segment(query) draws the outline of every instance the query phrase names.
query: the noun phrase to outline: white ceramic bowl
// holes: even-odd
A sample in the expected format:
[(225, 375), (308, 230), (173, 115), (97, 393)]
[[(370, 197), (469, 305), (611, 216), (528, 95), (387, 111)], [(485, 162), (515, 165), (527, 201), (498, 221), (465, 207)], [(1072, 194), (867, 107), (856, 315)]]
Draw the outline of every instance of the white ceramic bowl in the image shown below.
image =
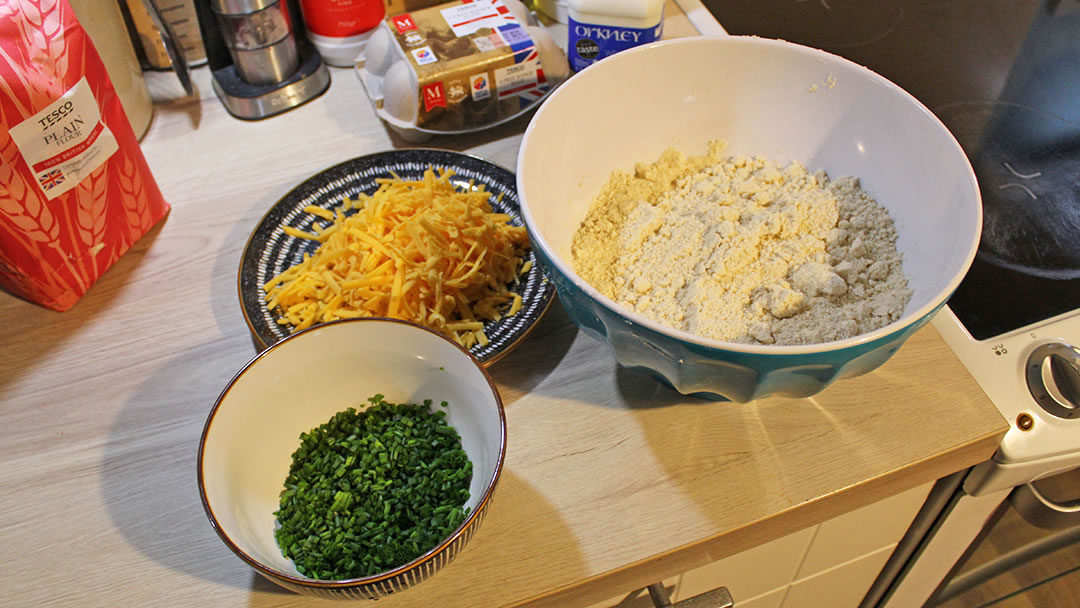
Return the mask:
[[(505, 455), (506, 425), (501, 399), (491, 377), (471, 354), (440, 334), (411, 323), (389, 319), (367, 318), (332, 322), (297, 333), (269, 347), (239, 371), (219, 397), (207, 419), (198, 453), (198, 482), (203, 504), (214, 530), (234, 553), (271, 581), (297, 592), (338, 599), (375, 599), (423, 581), (454, 558), (480, 526), (500, 473)], [(391, 403), (448, 402), (446, 421), (460, 433), (463, 447), (474, 467), (466, 520), (445, 540), (429, 552), (397, 568), (371, 577), (325, 582), (304, 577), (282, 553), (275, 540), (275, 512), (300, 434), (315, 428), (348, 407), (363, 408), (367, 399), (380, 392)]]
[[(518, 194), (534, 250), (554, 282), (567, 313), (588, 333), (609, 343), (620, 365), (645, 368), (683, 393), (701, 393), (741, 402), (773, 394), (799, 397), (814, 394), (836, 379), (865, 373), (884, 363), (913, 332), (925, 324), (954, 291), (974, 258), (980, 236), (982, 210), (976, 178), (961, 147), (940, 121), (910, 94), (864, 67), (822, 51), (782, 41), (749, 37), (696, 38), (669, 40), (625, 51), (593, 64), (564, 83), (538, 110), (525, 132), (517, 162)], [(831, 177), (853, 176), (895, 219), (905, 271), (914, 294), (901, 319), (879, 330), (845, 340), (807, 346), (763, 346), (710, 340), (668, 328), (623, 308), (583, 281), (572, 269), (571, 240), (597, 193), (616, 168), (632, 174), (635, 163), (654, 162), (670, 146), (692, 155), (705, 153), (707, 141), (727, 140), (729, 153), (764, 157), (781, 164), (797, 160), (812, 170), (825, 169)]]

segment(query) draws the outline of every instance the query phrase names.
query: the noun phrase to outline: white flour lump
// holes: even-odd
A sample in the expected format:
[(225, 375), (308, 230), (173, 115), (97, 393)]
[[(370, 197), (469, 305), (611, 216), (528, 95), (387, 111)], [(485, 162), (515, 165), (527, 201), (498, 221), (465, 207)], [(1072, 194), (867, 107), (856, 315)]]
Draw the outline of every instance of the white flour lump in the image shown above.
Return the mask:
[(704, 156), (688, 157), (673, 149), (665, 151), (655, 164), (638, 164), (634, 175), (614, 172), (572, 239), (572, 254), (575, 271), (603, 294), (627, 308), (667, 326), (712, 339), (744, 343), (796, 345), (835, 341), (871, 331), (899, 319), (911, 295), (896, 246), (896, 228), (887, 211), (860, 188), (857, 178), (830, 179), (823, 171), (812, 173), (795, 161), (781, 167), (759, 157), (724, 156), (725, 142), (713, 142)]

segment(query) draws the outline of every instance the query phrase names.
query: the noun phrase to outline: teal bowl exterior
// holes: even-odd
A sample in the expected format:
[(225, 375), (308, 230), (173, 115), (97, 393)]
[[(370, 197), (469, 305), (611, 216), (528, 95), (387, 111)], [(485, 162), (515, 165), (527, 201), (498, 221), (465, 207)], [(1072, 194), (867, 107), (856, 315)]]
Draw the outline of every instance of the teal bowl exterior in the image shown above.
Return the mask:
[(555, 287), (563, 307), (569, 316), (586, 334), (607, 344), (619, 364), (626, 368), (643, 370), (681, 393), (706, 398), (744, 403), (770, 395), (800, 398), (818, 394), (835, 380), (865, 374), (884, 364), (910, 336), (929, 322), (944, 303), (911, 323), (870, 341), (840, 348), (809, 353), (758, 353), (711, 347), (686, 341), (664, 334), (631, 319), (590, 295), (580, 286), (560, 271), (541, 248), (535, 248), (537, 258)]

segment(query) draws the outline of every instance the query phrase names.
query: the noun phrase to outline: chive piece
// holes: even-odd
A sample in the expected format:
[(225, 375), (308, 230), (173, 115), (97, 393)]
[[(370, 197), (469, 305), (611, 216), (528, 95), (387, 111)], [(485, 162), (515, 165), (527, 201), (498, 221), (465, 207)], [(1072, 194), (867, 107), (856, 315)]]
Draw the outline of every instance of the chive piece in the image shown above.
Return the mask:
[(446, 422), (446, 401), (439, 402), (440, 410), (433, 409), (434, 400), (425, 400), (420, 404), (391, 404), (379, 393), (368, 399), (369, 406), (361, 412), (351, 408), (338, 413), (321, 426), (300, 435), (300, 446), (293, 454), (290, 470), (279, 499), (275, 537), (283, 552), (306, 577), (335, 580), (373, 575), (407, 563), (440, 544), (464, 521), (470, 511), (463, 505), (468, 499), (473, 467), (461, 445), (460, 435)]

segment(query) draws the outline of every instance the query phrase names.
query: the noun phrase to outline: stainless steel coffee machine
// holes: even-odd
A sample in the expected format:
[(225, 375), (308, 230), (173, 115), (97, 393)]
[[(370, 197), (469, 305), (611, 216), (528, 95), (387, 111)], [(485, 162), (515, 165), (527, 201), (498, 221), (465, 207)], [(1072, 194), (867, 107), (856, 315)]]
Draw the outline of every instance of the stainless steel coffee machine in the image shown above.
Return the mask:
[(251, 120), (265, 118), (289, 110), (321, 95), (329, 87), (330, 75), (318, 52), (303, 36), (302, 16), (296, 0), (196, 0), (196, 8), (214, 90), (230, 114), (238, 118)]

